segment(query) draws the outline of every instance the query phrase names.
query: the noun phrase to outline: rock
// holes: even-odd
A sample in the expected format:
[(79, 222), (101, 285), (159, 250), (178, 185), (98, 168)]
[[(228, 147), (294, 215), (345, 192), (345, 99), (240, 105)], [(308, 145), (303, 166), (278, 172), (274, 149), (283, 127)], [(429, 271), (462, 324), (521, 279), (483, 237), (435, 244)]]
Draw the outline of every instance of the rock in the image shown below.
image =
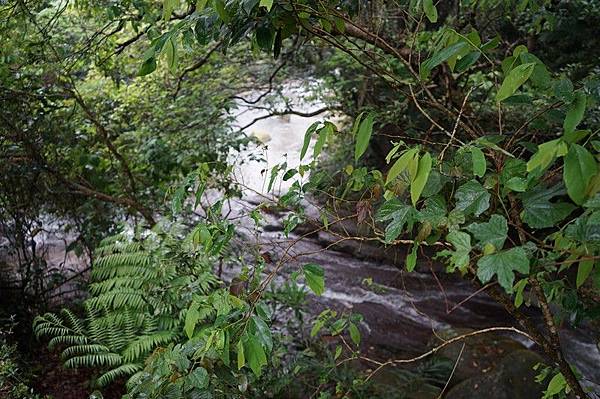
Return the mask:
[(491, 372), (474, 376), (460, 383), (451, 389), (444, 398), (449, 399), (470, 399), (474, 398), (499, 399), (528, 399), (541, 398), (545, 387), (535, 381), (535, 377), (538, 373), (532, 368), (539, 363), (543, 363), (541, 356), (534, 352), (526, 349), (521, 349), (513, 352), (504, 357), (496, 367)]
[[(490, 333), (491, 334), (483, 334), (474, 336), (447, 346), (438, 352), (438, 355), (445, 357), (454, 362), (458, 359), (460, 353), (460, 360), (453, 376), (453, 381), (459, 382), (471, 377), (491, 372), (504, 357), (511, 352), (525, 348), (522, 344), (507, 336)], [(438, 337), (444, 340), (450, 339), (459, 335), (469, 333), (475, 330), (465, 328), (461, 329), (455, 328), (439, 332)], [(436, 339), (429, 344), (433, 347), (440, 344), (440, 340)], [(466, 346), (462, 351), (463, 342)]]

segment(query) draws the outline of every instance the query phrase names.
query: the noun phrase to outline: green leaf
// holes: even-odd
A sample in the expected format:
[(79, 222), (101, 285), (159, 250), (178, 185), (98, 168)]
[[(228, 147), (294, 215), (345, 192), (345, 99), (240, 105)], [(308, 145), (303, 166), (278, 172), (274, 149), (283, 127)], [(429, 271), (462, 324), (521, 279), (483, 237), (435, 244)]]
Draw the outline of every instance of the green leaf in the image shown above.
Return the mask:
[(470, 234), (456, 230), (449, 232), (445, 239), (454, 246), (454, 251), (445, 250), (439, 252), (439, 256), (450, 256), (448, 271), (452, 272), (457, 269), (462, 272), (466, 271), (468, 265), (471, 257), (469, 255), (472, 249)]
[(463, 211), (466, 214), (472, 214), (478, 216), (489, 208), (490, 195), (480, 183), (475, 180), (471, 180), (459, 187), (455, 194), (455, 198), (457, 199), (456, 209)]
[(557, 155), (564, 155), (566, 147), (566, 144), (560, 139), (556, 139), (540, 144), (536, 153), (530, 159), (527, 164), (527, 173), (536, 170), (534, 169), (544, 170), (550, 165)]
[(356, 137), (359, 128), (363, 117), (364, 116), (364, 112), (361, 112), (357, 117), (354, 122), (353, 128), (351, 134), (353, 138)]
[(173, 11), (179, 4), (179, 0), (164, 0), (163, 3), (163, 17), (164, 21), (168, 21)]
[(546, 390), (542, 399), (549, 399), (565, 391), (568, 386), (566, 381), (562, 373), (558, 373), (551, 379)]
[(513, 177), (507, 181), (505, 185), (505, 187), (506, 187), (511, 190), (517, 192), (522, 192), (526, 191), (527, 187), (527, 181), (525, 178), (517, 177)]
[(515, 293), (515, 297), (514, 304), (516, 308), (519, 308), (522, 304), (524, 300), (524, 290), (527, 284), (528, 280), (526, 279), (522, 279), (514, 285), (513, 290)]
[(576, 280), (576, 284), (577, 288), (581, 287), (592, 272), (594, 264), (594, 259), (588, 259), (579, 262), (578, 270)]
[(202, 367), (197, 367), (190, 373), (186, 376), (185, 380), (186, 384), (196, 389), (204, 389), (208, 386), (209, 378), (207, 370)]
[(417, 256), (417, 252), (419, 245), (418, 243), (414, 243), (411, 252), (407, 255), (406, 260), (406, 267), (408, 272), (413, 272), (416, 266)]
[(558, 81), (554, 84), (554, 92), (555, 96), (566, 103), (572, 102), (574, 98), (574, 94), (573, 92), (574, 88), (572, 82), (568, 79), (565, 78)]
[(436, 23), (438, 19), (438, 15), (437, 10), (433, 2), (433, 0), (423, 0), (423, 8), (425, 13), (427, 17), (431, 23)]
[(303, 266), (303, 270), (306, 281), (309, 287), (315, 294), (319, 296), (323, 294), (325, 290), (324, 274), (324, 270), (318, 265), (314, 264), (307, 264)]
[(270, 11), (273, 5), (273, 0), (260, 0), (259, 6), (262, 7), (264, 7), (268, 10), (266, 11)]
[(485, 284), (491, 280), (494, 275), (497, 275), (499, 284), (509, 293), (512, 292), (515, 276), (515, 271), (525, 274), (529, 274), (529, 259), (523, 247), (516, 247), (493, 254), (483, 256), (477, 263), (478, 268), (477, 275), (481, 282)]
[(535, 229), (552, 227), (565, 218), (575, 209), (575, 205), (563, 202), (553, 203), (549, 201), (556, 196), (564, 195), (565, 191), (563, 186), (560, 184), (547, 189), (541, 186), (535, 188), (520, 195), (523, 203), (523, 207), (522, 220), (531, 227)]
[[(258, 338), (254, 336), (248, 336), (244, 344), (244, 354), (246, 359), (249, 366), (253, 372), (257, 377), (261, 375), (262, 367), (267, 364), (267, 360), (265, 352)], [(238, 354), (239, 357), (239, 351)], [(238, 364), (239, 367), (239, 361)]]
[(496, 250), (502, 249), (508, 233), (508, 227), (506, 219), (502, 215), (493, 214), (487, 223), (474, 223), (468, 226), (467, 231), (471, 232), (482, 248), (487, 244), (493, 245)]
[(149, 57), (148, 59), (144, 61), (140, 68), (138, 72), (138, 76), (144, 76), (149, 74), (155, 71), (157, 67), (156, 58), (154, 57)]
[(472, 157), (473, 172), (475, 176), (482, 177), (485, 175), (486, 169), (486, 162), (484, 154), (478, 147), (471, 147), (470, 149)]
[(349, 323), (348, 329), (350, 334), (350, 338), (357, 347), (360, 343), (361, 339), (361, 335), (359, 330), (355, 324), (353, 323)]
[(176, 43), (171, 36), (165, 43), (165, 48), (167, 60), (167, 65), (169, 70), (174, 74), (175, 74), (177, 70), (178, 58), (177, 54)]
[(240, 339), (237, 344), (237, 366), (239, 371), (243, 366), (244, 366), (246, 362), (245, 359), (244, 348), (242, 340)]
[(563, 128), (565, 133), (572, 133), (582, 120), (585, 112), (587, 100), (585, 93), (579, 91), (575, 93), (575, 97), (568, 110), (563, 124)]
[(214, 0), (214, 5), (218, 15), (221, 20), (225, 23), (229, 23), (231, 19), (231, 17), (228, 12), (226, 8), (226, 6), (224, 0)]
[(386, 185), (393, 180), (401, 173), (407, 168), (411, 160), (413, 160), (418, 151), (417, 147), (406, 151), (397, 159), (390, 169), (387, 175), (386, 180)]
[(191, 339), (194, 333), (195, 327), (200, 317), (200, 314), (198, 310), (198, 304), (193, 303), (187, 311), (184, 326), (184, 330), (188, 338)]
[(410, 189), (411, 199), (414, 206), (420, 197), (429, 176), (431, 170), (432, 162), (431, 156), (429, 153), (425, 153), (419, 161), (416, 177), (411, 183)]
[(459, 54), (465, 47), (469, 46), (469, 44), (463, 41), (461, 41), (439, 51), (435, 53), (432, 57), (423, 62), (420, 66), (420, 76), (422, 80), (427, 80), (431, 72), (434, 68), (450, 58), (455, 55)]
[(577, 144), (572, 144), (564, 160), (563, 178), (566, 186), (568, 195), (576, 204), (581, 205), (586, 198), (588, 185), (593, 176), (597, 173), (597, 164), (592, 154), (583, 147)]
[(387, 225), (385, 232), (385, 241), (389, 243), (396, 239), (402, 232), (405, 224), (407, 223), (412, 226), (414, 214), (414, 208), (409, 205), (401, 203), (398, 199), (393, 199), (387, 202), (378, 210), (377, 219), (380, 221), (392, 220), (393, 221)]
[(310, 125), (306, 132), (305, 132), (303, 144), (300, 155), (300, 160), (302, 160), (306, 154), (307, 151), (309, 146), (312, 135), (321, 122), (317, 121)]
[(318, 137), (313, 150), (313, 158), (316, 159), (320, 154), (326, 142), (329, 135), (333, 133), (333, 127), (331, 123), (326, 123), (323, 127), (318, 130)]
[(364, 153), (368, 147), (372, 132), (374, 120), (374, 114), (371, 113), (362, 121), (359, 127), (356, 140), (355, 149), (355, 160), (358, 160)]
[(527, 63), (518, 66), (511, 70), (508, 75), (504, 80), (496, 96), (496, 101), (500, 102), (513, 95), (516, 91), (520, 87), (528, 80), (532, 73), (535, 67), (536, 63)]

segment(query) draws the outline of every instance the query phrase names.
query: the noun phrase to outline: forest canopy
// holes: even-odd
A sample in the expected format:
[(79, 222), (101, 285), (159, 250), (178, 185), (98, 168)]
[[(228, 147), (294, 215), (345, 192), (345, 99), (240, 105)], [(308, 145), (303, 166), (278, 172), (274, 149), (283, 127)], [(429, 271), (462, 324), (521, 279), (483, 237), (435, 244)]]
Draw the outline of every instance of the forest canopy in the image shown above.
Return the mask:
[[(8, 397), (239, 398), (463, 397), (456, 392), (485, 374), (483, 365), (461, 381), (461, 357), (466, 344), (487, 335), (527, 343), (528, 354), (538, 359), (525, 366), (525, 387), (497, 384), (490, 397), (599, 398), (600, 225), (600, 2), (593, 0), (410, 0), (382, 1), (240, 0), (7, 0), (0, 4), (0, 361), (0, 394)], [(455, 310), (469, 312), (485, 301), (486, 316), (448, 332), (437, 326), (415, 338), (406, 323), (405, 342), (383, 324), (371, 328), (388, 291), (402, 289), (371, 271), (373, 259), (409, 278), (430, 279), (436, 290), (429, 313), (413, 306), (402, 311), (433, 320), (442, 307), (448, 326)], [(45, 390), (46, 372), (18, 366), (39, 358), (79, 371), (80, 381), (60, 392)], [(333, 250), (345, 253), (365, 277), (357, 300), (355, 286), (335, 287), (347, 271), (310, 258)], [(246, 178), (257, 161), (262, 183), (254, 187)], [(439, 356), (457, 343), (463, 347), (454, 359)], [(462, 298), (451, 295), (455, 287), (469, 287)], [(585, 337), (581, 347), (572, 346), (572, 336)], [(64, 241), (62, 249), (47, 245), (51, 240)], [(299, 135), (289, 130), (308, 120)]]

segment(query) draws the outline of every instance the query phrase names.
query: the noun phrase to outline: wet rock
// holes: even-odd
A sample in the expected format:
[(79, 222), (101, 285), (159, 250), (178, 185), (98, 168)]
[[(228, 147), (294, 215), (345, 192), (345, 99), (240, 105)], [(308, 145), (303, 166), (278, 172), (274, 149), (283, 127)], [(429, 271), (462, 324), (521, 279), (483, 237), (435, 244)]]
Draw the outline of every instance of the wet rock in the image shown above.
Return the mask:
[[(439, 351), (438, 355), (445, 357), (454, 362), (458, 359), (458, 363), (453, 377), (453, 381), (461, 381), (471, 377), (491, 372), (506, 355), (515, 351), (525, 349), (522, 344), (507, 336), (490, 333), (473, 336), (447, 346)], [(438, 332), (438, 337), (445, 340), (474, 331), (474, 330), (464, 328), (460, 329), (456, 328)], [(436, 337), (431, 344), (432, 347), (441, 344), (440, 340)], [(463, 342), (465, 346), (462, 350)]]
[(504, 357), (496, 367), (488, 373), (483, 374), (483, 368), (480, 374), (472, 377), (460, 383), (451, 389), (445, 397), (447, 399), (468, 399), (485, 397), (487, 399), (530, 399), (542, 397), (544, 388), (542, 385), (535, 382), (535, 377), (538, 372), (532, 369), (536, 364), (544, 362), (541, 356), (534, 352), (526, 349), (521, 349), (513, 352)]

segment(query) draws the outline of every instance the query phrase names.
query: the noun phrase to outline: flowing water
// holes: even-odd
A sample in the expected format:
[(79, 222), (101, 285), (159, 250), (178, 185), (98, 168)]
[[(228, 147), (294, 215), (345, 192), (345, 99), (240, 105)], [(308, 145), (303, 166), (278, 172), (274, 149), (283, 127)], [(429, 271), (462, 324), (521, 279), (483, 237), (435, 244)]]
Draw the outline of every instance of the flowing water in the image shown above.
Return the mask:
[[(300, 233), (292, 233), (287, 239), (282, 232), (281, 221), (286, 214), (264, 214), (265, 220), (259, 236), (248, 234), (244, 240), (260, 243), (262, 251), (268, 253), (273, 266), (287, 252), (290, 242), (296, 242), (287, 253), (285, 267), (280, 276), (285, 276), (305, 263), (317, 263), (325, 269), (326, 291), (322, 296), (313, 298), (312, 307), (314, 315), (326, 307), (363, 314), (364, 321), (361, 327), (366, 343), (365, 348), (382, 356), (386, 354), (403, 357), (424, 352), (434, 336), (447, 330), (478, 329), (497, 326), (516, 326), (515, 321), (494, 301), (483, 293), (476, 293), (472, 283), (456, 276), (445, 274), (438, 265), (420, 264), (414, 273), (405, 273), (402, 263), (408, 248), (391, 248), (385, 249), (350, 243), (331, 246), (335, 239), (332, 235), (322, 231), (297, 241), (299, 235), (306, 233), (306, 228)], [(285, 161), (290, 168), (299, 164), (299, 155), (305, 132), (310, 124), (327, 116), (312, 118), (292, 116), (288, 119), (278, 117), (262, 120), (246, 130), (246, 134), (257, 135), (265, 143), (249, 150), (239, 158), (247, 161), (249, 153), (261, 152), (266, 162), (254, 161), (242, 163), (236, 171), (237, 177), (249, 187), (244, 198), (233, 206), (240, 214), (263, 202), (270, 168)], [(588, 328), (572, 328), (566, 322), (560, 332), (568, 360), (575, 363), (592, 388), (600, 393), (600, 353), (598, 349), (598, 333)], [(299, 99), (303, 93), (302, 89), (290, 87), (286, 92), (303, 112), (318, 108), (320, 104), (302, 104)], [(246, 109), (241, 104), (242, 115), (238, 120), (241, 126), (264, 114), (262, 110)], [(533, 347), (533, 342), (516, 335), (512, 337), (526, 347)], [(541, 323), (538, 310), (530, 307), (526, 312)], [(281, 187), (283, 193), (291, 183), (291, 179)]]
[[(463, 331), (498, 326), (511, 326), (516, 324), (501, 307), (483, 293), (477, 293), (470, 282), (456, 276), (444, 274), (439, 265), (419, 264), (415, 272), (407, 273), (403, 270), (403, 260), (408, 249), (400, 247), (383, 248), (349, 242), (333, 245), (335, 238), (331, 233), (320, 231), (298, 240), (299, 236), (309, 231), (305, 225), (285, 238), (281, 222), (286, 213), (266, 212), (258, 235), (247, 217), (236, 220), (243, 233), (240, 245), (258, 245), (269, 260), (268, 271), (273, 270), (279, 259), (285, 256), (284, 266), (278, 274), (278, 282), (305, 263), (316, 263), (324, 268), (326, 279), (326, 292), (320, 297), (311, 296), (311, 312), (315, 315), (328, 306), (341, 311), (361, 313), (365, 318), (360, 327), (363, 337), (363, 350), (374, 357), (385, 358), (403, 358), (426, 351), (431, 346), (432, 338), (448, 330)], [(314, 122), (326, 118), (325, 114), (309, 118), (294, 115), (261, 119), (245, 130), (246, 134), (256, 136), (264, 144), (257, 144), (240, 153), (231, 154), (236, 163), (235, 177), (246, 186), (243, 198), (231, 204), (232, 214), (243, 215), (265, 201), (270, 167), (286, 162), (289, 169), (300, 165), (299, 156), (306, 129)], [(569, 360), (575, 364), (587, 381), (596, 391), (600, 392), (600, 353), (598, 349), (598, 333), (586, 327), (576, 329), (565, 323), (561, 330), (561, 337)], [(66, 254), (67, 241), (59, 233), (36, 236), (40, 249), (47, 251), (46, 264), (56, 272), (62, 271), (72, 275), (79, 273), (86, 263), (84, 258), (77, 258), (71, 253)], [(323, 104), (300, 101), (308, 91), (304, 86), (291, 83), (282, 92), (289, 97), (292, 108), (306, 112), (321, 108)], [(236, 115), (237, 124), (241, 127), (266, 114), (264, 109), (248, 107), (241, 102)], [(275, 193), (284, 194), (295, 179), (284, 182), (278, 181), (275, 185)], [(533, 347), (533, 343), (518, 336), (511, 336), (525, 347)], [(62, 288), (68, 296), (71, 290), (78, 291), (74, 282)], [(534, 307), (527, 310), (534, 319), (540, 320), (539, 313)], [(233, 277), (234, 270), (225, 270), (224, 279)], [(316, 212), (308, 203), (308, 214)]]

